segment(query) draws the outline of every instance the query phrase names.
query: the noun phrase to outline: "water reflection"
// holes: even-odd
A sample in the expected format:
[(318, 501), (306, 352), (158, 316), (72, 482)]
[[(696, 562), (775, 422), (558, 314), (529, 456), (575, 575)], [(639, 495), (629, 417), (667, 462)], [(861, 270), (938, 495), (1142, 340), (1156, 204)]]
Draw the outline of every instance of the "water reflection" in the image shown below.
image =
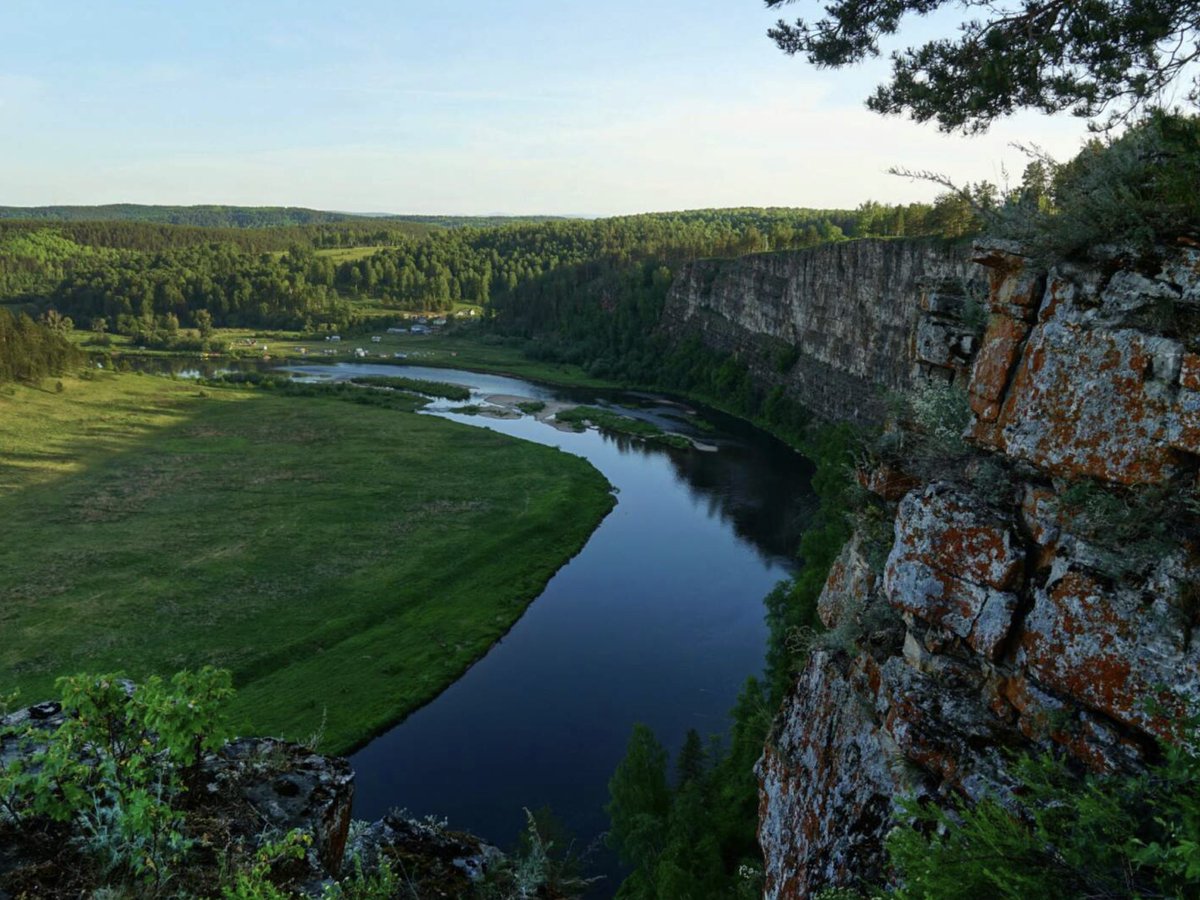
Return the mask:
[[(558, 389), (507, 377), (436, 368), (345, 363), (289, 367), (301, 379), (344, 379), (363, 374), (400, 375), (467, 385), (474, 404), (494, 395), (606, 405), (716, 446), (716, 452), (674, 449), (622, 436), (561, 431), (531, 416), (502, 420), (452, 412), (463, 403), (435, 400), (430, 413), (556, 447), (589, 459), (618, 490), (618, 504), (575, 558), (560, 570), (510, 633), (444, 694), (352, 757), (357, 776), (355, 817), (373, 819), (398, 806), (415, 815), (434, 815), (507, 846), (525, 825), (524, 810), (549, 806), (582, 845), (596, 840), (606, 827), (607, 784), (635, 722), (647, 723), (674, 754), (689, 727), (708, 735), (726, 730), (729, 712), (746, 677), (761, 671), (766, 637), (762, 597), (789, 572), (799, 538), (814, 509), (810, 466), (789, 448), (738, 420), (708, 412), (716, 431), (698, 430), (682, 405), (646, 394)], [(148, 370), (192, 377), (275, 365), (254, 360), (236, 363), (154, 359), (138, 365)], [(621, 876), (611, 854), (600, 852), (591, 867), (608, 878), (592, 894), (611, 897)]]
[[(509, 844), (525, 823), (522, 809), (548, 806), (585, 845), (604, 832), (608, 781), (635, 722), (647, 722), (673, 752), (691, 727), (706, 735), (726, 730), (728, 713), (745, 678), (761, 671), (766, 636), (761, 599), (790, 569), (792, 555), (813, 508), (809, 464), (784, 445), (735, 420), (717, 416), (718, 431), (707, 433), (679, 419), (678, 405), (595, 391), (564, 391), (506, 377), (428, 368), (346, 364), (297, 367), (300, 377), (345, 379), (360, 374), (400, 374), (467, 385), (478, 404), (491, 394), (621, 405), (627, 414), (657, 418), (718, 447), (716, 452), (671, 449), (620, 436), (560, 431), (532, 417), (493, 419), (452, 412), (459, 403), (437, 401), (431, 411), (453, 420), (558, 447), (589, 459), (619, 491), (617, 507), (595, 532), (582, 552), (558, 573), (512, 631), (444, 694), (352, 757), (357, 774), (356, 817), (371, 819), (399, 806), (416, 815), (434, 814), (501, 844)], [(611, 877), (596, 895), (611, 895), (620, 876), (613, 859), (602, 854), (595, 865)]]

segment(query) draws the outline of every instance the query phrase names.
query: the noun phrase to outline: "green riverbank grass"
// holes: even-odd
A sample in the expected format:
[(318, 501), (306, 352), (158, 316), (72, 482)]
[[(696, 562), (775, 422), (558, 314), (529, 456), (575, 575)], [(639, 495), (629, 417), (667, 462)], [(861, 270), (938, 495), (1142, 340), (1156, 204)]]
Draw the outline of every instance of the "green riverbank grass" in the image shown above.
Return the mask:
[(67, 673), (123, 669), (133, 678), (207, 664), (232, 668), (239, 690), (233, 716), (245, 732), (303, 738), (325, 726), (323, 750), (344, 753), (440, 693), (511, 626), (557, 568), (579, 549), (614, 502), (604, 478), (584, 460), (548, 448), (430, 417), (321, 398), (275, 396), (263, 390), (206, 387), (150, 376), (102, 374), (92, 381), (63, 378), (64, 390), (6, 387), (0, 394), (0, 515), (6, 538), (0, 548), (0, 689), (20, 688), (26, 701), (54, 696), (53, 679)]
[[(589, 376), (580, 366), (534, 360), (524, 355), (519, 346), (503, 342), (493, 343), (479, 338), (470, 324), (446, 333), (425, 335), (387, 334), (385, 328), (400, 314), (380, 310), (378, 328), (364, 334), (344, 336), (338, 343), (328, 342), (321, 336), (296, 332), (241, 329), (218, 329), (213, 336), (224, 351), (211, 359), (217, 363), (224, 359), (255, 359), (288, 360), (307, 363), (361, 362), (469, 369), (507, 375), (570, 387), (621, 387), (617, 383)], [(141, 350), (125, 335), (110, 335), (108, 347), (95, 346), (91, 333), (75, 330), (70, 337), (90, 351), (105, 350), (117, 356), (174, 357), (195, 358), (195, 353), (164, 350)], [(370, 354), (366, 359), (356, 358), (354, 350), (360, 347)], [(199, 337), (194, 331), (185, 329), (183, 333), (190, 338)], [(395, 358), (397, 352), (407, 354), (405, 359)], [(373, 336), (381, 338), (379, 343), (371, 342)]]

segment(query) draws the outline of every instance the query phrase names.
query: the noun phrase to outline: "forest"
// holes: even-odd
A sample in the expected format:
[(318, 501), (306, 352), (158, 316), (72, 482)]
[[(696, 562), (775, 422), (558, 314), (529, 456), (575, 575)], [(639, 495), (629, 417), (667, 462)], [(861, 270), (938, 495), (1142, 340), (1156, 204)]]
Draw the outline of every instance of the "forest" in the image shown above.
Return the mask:
[[(40, 312), (52, 309), (93, 330), (161, 341), (183, 328), (242, 327), (348, 330), (359, 321), (354, 303), (363, 299), (396, 310), (439, 311), (463, 302), (488, 306), (507, 318), (510, 332), (577, 312), (576, 292), (583, 287), (586, 302), (606, 309), (620, 293), (623, 308), (631, 298), (638, 322), (646, 320), (640, 282), (659, 296), (677, 264), (696, 258), (790, 249), (865, 236), (958, 235), (972, 227), (971, 210), (953, 197), (933, 205), (884, 206), (869, 202), (852, 211), (789, 209), (735, 209), (640, 215), (596, 220), (555, 220), (477, 227), (445, 228), (431, 224), (373, 219), (266, 227), (205, 227), (137, 221), (0, 221), (0, 301)], [(365, 248), (367, 252), (338, 256), (325, 251), (348, 247)]]
[(32, 207), (0, 206), (0, 220), (26, 220), (68, 222), (122, 221), (192, 226), (208, 228), (270, 228), (335, 224), (399, 223), (433, 225), (449, 228), (466, 226), (489, 227), (525, 222), (536, 222), (563, 219), (559, 216), (502, 216), (406, 215), (345, 213), (294, 207), (257, 207), (210, 205), (176, 206), (129, 204), (109, 204), (93, 206), (52, 206)]

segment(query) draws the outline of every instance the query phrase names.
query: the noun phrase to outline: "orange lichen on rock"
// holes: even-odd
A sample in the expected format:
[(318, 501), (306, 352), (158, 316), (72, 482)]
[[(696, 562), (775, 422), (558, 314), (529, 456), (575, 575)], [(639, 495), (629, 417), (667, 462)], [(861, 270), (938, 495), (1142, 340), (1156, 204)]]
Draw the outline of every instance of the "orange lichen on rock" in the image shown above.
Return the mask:
[(1030, 331), (1030, 324), (1007, 316), (1001, 315), (992, 318), (982, 340), (980, 352), (976, 357), (969, 386), (971, 408), (982, 421), (995, 421), (1000, 411), (999, 402), (1003, 396), (1011, 373), (1019, 358), (1021, 349)]

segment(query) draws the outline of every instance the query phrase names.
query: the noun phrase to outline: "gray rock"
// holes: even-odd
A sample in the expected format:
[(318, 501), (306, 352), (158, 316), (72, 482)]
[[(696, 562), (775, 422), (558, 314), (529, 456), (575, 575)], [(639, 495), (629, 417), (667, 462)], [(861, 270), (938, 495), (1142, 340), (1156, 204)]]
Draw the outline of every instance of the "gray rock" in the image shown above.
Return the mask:
[[(913, 339), (919, 321), (928, 315), (920, 309), (920, 285), (924, 282), (981, 284), (978, 268), (969, 261), (967, 251), (929, 241), (868, 239), (819, 246), (808, 250), (758, 254), (727, 260), (700, 260), (684, 265), (672, 285), (662, 317), (661, 330), (679, 341), (697, 335), (708, 348), (733, 354), (748, 366), (757, 385), (765, 390), (781, 386), (787, 395), (822, 417), (860, 422), (881, 422), (886, 412), (882, 392), (908, 390), (915, 383)], [(789, 346), (799, 350), (799, 360), (785, 372), (779, 372), (778, 355)]]

